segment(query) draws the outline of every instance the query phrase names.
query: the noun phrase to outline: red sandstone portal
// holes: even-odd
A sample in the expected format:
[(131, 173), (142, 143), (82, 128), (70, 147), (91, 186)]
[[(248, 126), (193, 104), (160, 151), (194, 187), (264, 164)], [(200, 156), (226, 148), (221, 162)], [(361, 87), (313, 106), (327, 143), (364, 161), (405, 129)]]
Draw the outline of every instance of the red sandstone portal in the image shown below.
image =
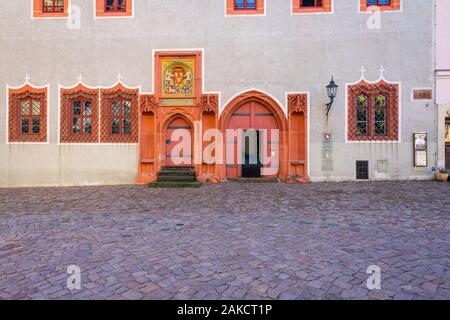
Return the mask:
[[(233, 99), (225, 106), (219, 119), (219, 94), (206, 94), (202, 92), (202, 51), (177, 51), (169, 52), (155, 52), (155, 94), (140, 95), (139, 124), (139, 168), (136, 182), (142, 184), (155, 181), (162, 166), (194, 164), (197, 178), (200, 182), (217, 183), (229, 177), (242, 177), (242, 167), (236, 162), (240, 151), (234, 146), (235, 165), (226, 165), (226, 129), (238, 129), (242, 131), (252, 129), (266, 133), (267, 147), (261, 146), (261, 155), (272, 158), (262, 166), (261, 175), (267, 177), (276, 177), (287, 182), (308, 182), (307, 165), (307, 124), (308, 94), (288, 94), (287, 117), (280, 105), (267, 94), (254, 90), (243, 93)], [(184, 90), (189, 93), (188, 98), (172, 97), (165, 97), (163, 84), (172, 85), (171, 78), (162, 76), (166, 60), (179, 60), (194, 75), (185, 79), (193, 90)], [(203, 160), (193, 163), (194, 147), (200, 145), (201, 155), (212, 141), (199, 141), (209, 129), (219, 129), (223, 137), (221, 149), (212, 153), (223, 155), (223, 160), (207, 161)], [(192, 150), (180, 152), (176, 158), (182, 157), (185, 162), (180, 163), (175, 161), (172, 152), (182, 138), (172, 139), (171, 135), (178, 129), (190, 130)], [(265, 171), (266, 167), (278, 168), (277, 172)], [(273, 158), (273, 151), (278, 152), (278, 157)], [(278, 137), (270, 130), (278, 130)], [(196, 133), (194, 127), (202, 130)]]
[[(238, 105), (231, 114), (226, 127), (227, 130), (232, 130), (238, 135), (233, 135), (232, 140), (226, 139), (225, 156), (226, 160), (233, 159), (230, 164), (227, 160), (226, 169), (226, 177), (240, 177), (244, 176), (243, 171), (249, 161), (243, 154), (251, 154), (255, 152), (259, 153), (258, 161), (262, 162), (261, 166), (260, 175), (266, 177), (278, 177), (279, 161), (270, 159), (276, 155), (271, 153), (278, 153), (279, 140), (278, 135), (272, 133), (272, 129), (279, 130), (279, 126), (273, 112), (261, 102), (254, 99), (249, 99), (248, 101)], [(246, 137), (247, 145), (245, 142), (243, 136), (245, 130), (250, 130)], [(255, 144), (255, 149), (248, 145), (249, 140)], [(273, 168), (267, 173), (264, 169), (269, 167)], [(230, 150), (230, 143), (232, 147), (235, 150)], [(261, 139), (263, 135), (267, 139)]]
[(193, 164), (192, 157), (192, 152), (193, 148), (192, 143), (193, 133), (191, 125), (183, 118), (179, 117), (172, 120), (169, 124), (166, 129), (166, 136), (165, 140), (166, 148), (166, 166), (185, 166)]

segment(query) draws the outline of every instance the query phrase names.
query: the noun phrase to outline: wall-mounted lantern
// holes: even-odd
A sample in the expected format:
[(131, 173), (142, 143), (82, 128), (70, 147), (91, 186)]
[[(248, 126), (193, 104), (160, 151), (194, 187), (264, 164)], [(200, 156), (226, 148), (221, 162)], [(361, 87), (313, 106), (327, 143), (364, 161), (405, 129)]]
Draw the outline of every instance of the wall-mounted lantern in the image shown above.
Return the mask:
[(326, 114), (327, 118), (333, 104), (334, 100), (335, 96), (336, 97), (338, 85), (337, 86), (334, 80), (334, 78), (333, 76), (330, 82), (326, 87), (328, 96), (330, 98), (330, 102), (326, 104), (327, 108)]

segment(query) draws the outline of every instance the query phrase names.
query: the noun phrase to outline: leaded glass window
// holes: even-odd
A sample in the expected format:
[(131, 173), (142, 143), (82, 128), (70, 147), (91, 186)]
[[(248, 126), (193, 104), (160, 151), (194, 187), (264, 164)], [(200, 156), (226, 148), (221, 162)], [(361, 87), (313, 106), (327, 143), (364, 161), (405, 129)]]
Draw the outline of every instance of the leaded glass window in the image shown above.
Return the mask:
[(374, 134), (377, 135), (385, 135), (386, 133), (386, 98), (384, 95), (380, 94), (376, 96), (375, 95), (374, 108)]
[(368, 99), (365, 95), (360, 95), (356, 100), (356, 131), (357, 135), (367, 135), (368, 133)]
[(32, 99), (28, 99), (20, 101), (20, 109), (19, 122), (20, 134), (40, 134), (40, 119), (39, 119), (41, 112), (41, 105), (40, 101)]
[(119, 98), (115, 100), (111, 103), (112, 110), (111, 108), (112, 113), (111, 132), (113, 134), (131, 134), (131, 101), (125, 100)]
[(92, 134), (92, 100), (76, 99), (72, 103), (72, 134)]

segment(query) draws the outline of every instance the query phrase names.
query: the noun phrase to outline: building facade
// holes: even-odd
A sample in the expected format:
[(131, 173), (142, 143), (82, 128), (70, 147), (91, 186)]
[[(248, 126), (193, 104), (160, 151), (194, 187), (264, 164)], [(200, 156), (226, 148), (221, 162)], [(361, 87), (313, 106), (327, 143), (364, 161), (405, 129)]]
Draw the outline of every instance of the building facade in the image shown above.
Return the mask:
[(438, 114), (438, 164), (439, 168), (443, 168), (450, 169), (450, 40), (450, 7), (447, 1), (437, 0), (436, 3), (436, 85), (436, 99)]
[[(2, 18), (0, 91), (0, 186), (80, 185), (146, 183), (154, 181), (163, 166), (194, 165), (199, 181), (216, 183), (231, 178), (250, 176), (272, 177), (289, 182), (410, 179), (431, 179), (433, 167), (445, 166), (445, 122), (449, 90), (435, 85), (436, 58), (434, 40), (445, 44), (445, 31), (435, 33), (434, 21), (445, 18), (435, 14), (435, 1), (379, 0), (170, 0), (21, 0), (0, 2), (0, 14)], [(438, 78), (443, 71), (446, 84), (449, 65), (444, 54), (437, 60)], [(332, 76), (338, 87), (332, 105), (326, 89)], [(256, 141), (256, 148), (251, 147), (248, 141)]]

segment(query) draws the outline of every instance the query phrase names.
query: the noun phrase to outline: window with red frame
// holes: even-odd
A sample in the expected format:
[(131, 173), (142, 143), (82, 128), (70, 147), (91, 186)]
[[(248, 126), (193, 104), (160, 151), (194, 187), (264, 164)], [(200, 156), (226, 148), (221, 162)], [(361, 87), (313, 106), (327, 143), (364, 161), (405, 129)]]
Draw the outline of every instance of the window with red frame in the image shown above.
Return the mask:
[(64, 4), (64, 0), (43, 0), (43, 4), (42, 11), (45, 13), (50, 13), (63, 12), (65, 11)]
[(322, 0), (300, 0), (300, 7), (303, 8), (316, 8), (324, 6)]
[(38, 100), (26, 97), (28, 98), (23, 99), (19, 102), (20, 106), (20, 110), (18, 118), (19, 118), (19, 126), (20, 130), (19, 134), (24, 135), (39, 135), (41, 132), (41, 118), (40, 120), (41, 112), (41, 102)]
[(105, 12), (124, 12), (127, 10), (126, 5), (126, 0), (105, 0)]
[(356, 135), (363, 137), (370, 137), (383, 136), (387, 135), (387, 107), (386, 96), (382, 93), (376, 93), (374, 94), (362, 94), (357, 97), (355, 102), (356, 116)]
[(28, 86), (18, 89), (9, 89), (8, 108), (8, 124), (9, 128), (8, 137), (8, 142), (46, 142), (47, 138), (47, 88), (37, 89)]
[(61, 105), (60, 120), (60, 138), (62, 143), (91, 143), (99, 141), (98, 132), (98, 109), (99, 89), (90, 89), (80, 85), (71, 89), (61, 89), (60, 95), (61, 97), (60, 107)]
[(71, 135), (89, 135), (92, 133), (93, 119), (93, 109), (92, 111), (93, 101), (90, 99), (81, 98), (83, 99), (75, 99), (71, 101), (71, 112), (72, 110), (71, 119), (72, 126), (71, 129)]
[(373, 5), (380, 6), (387, 5), (387, 6), (391, 5), (391, 0), (366, 0), (367, 4), (367, 6), (371, 6)]
[(131, 135), (131, 101), (123, 99), (122, 97), (117, 97), (119, 98), (113, 100), (111, 104), (112, 117), (111, 124), (111, 131), (110, 133), (114, 135), (119, 134), (124, 134)]
[(234, 8), (237, 10), (252, 10), (257, 8), (256, 4), (257, 0), (234, 0)]
[(349, 103), (348, 136), (349, 140), (355, 140), (360, 141), (369, 140), (398, 140), (398, 124), (398, 98), (398, 85), (381, 82), (377, 84), (368, 84), (363, 82), (349, 87)]

